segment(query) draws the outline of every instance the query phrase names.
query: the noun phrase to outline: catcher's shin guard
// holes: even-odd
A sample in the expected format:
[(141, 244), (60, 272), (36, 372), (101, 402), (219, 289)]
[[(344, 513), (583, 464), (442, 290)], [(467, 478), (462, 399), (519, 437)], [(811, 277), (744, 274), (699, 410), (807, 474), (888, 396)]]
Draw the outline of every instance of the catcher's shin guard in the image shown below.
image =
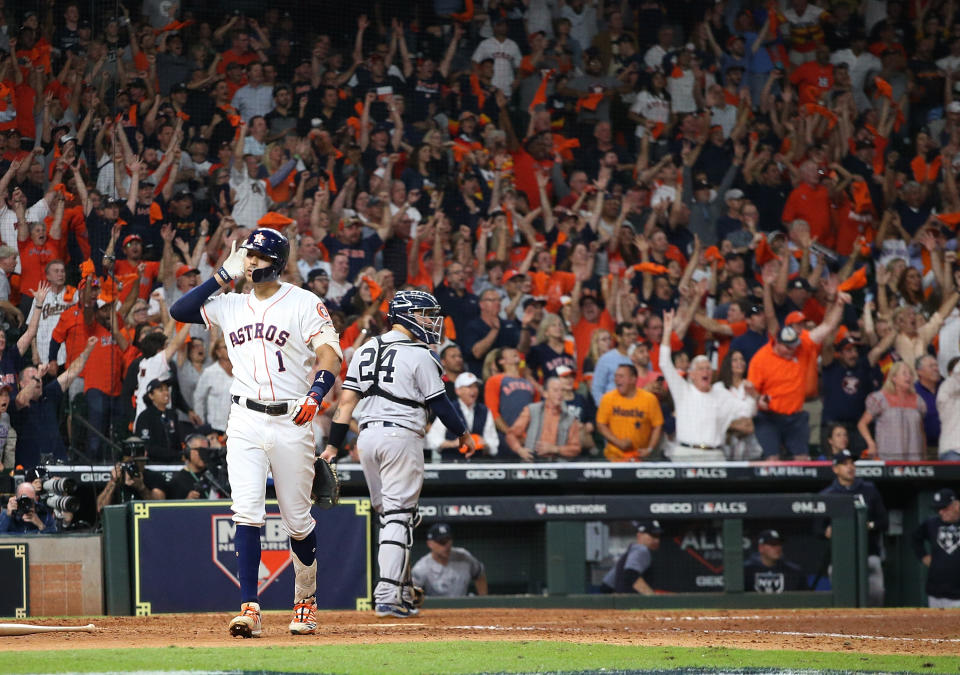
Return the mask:
[(409, 583), (410, 567), (410, 553), (413, 543), (413, 522), (417, 509), (413, 508), (384, 511), (380, 516), (380, 530), (378, 559), (380, 570), (380, 577), (377, 591), (382, 591), (385, 584), (395, 587), (395, 591), (391, 593), (378, 592), (376, 601), (400, 605), (404, 603), (403, 590), (405, 585)]

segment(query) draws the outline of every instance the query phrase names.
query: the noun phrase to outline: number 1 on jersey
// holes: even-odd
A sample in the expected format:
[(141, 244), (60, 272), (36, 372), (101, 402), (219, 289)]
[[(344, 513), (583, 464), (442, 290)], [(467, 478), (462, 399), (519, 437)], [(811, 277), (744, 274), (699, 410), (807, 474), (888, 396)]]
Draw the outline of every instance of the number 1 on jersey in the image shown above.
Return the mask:
[(279, 369), (278, 367), (278, 372), (284, 372), (285, 368), (282, 357), (282, 351), (277, 349), (276, 354), (278, 361)]

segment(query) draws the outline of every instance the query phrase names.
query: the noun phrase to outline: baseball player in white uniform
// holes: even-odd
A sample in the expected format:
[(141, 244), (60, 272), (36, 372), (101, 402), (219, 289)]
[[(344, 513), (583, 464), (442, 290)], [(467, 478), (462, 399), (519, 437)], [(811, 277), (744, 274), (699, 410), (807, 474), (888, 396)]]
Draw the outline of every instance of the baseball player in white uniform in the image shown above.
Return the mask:
[(468, 457), (475, 451), (475, 445), (460, 414), (446, 395), (439, 358), (429, 346), (441, 342), (443, 321), (440, 308), (434, 296), (422, 291), (402, 290), (395, 293), (387, 314), (393, 329), (364, 344), (351, 359), (323, 458), (332, 462), (342, 447), (354, 408), (361, 399), (367, 399), (360, 411), (357, 448), (374, 509), (380, 516), (378, 563), (380, 578), (374, 592), (375, 613), (379, 617), (406, 618), (417, 614), (410, 575), (410, 552), (413, 542), (413, 530), (419, 522), (417, 506), (423, 482), (424, 460), (423, 448), (428, 405), (450, 431), (458, 435)]
[[(228, 624), (232, 636), (257, 637), (262, 632), (257, 590), (261, 545), (259, 532), (265, 521), (265, 496), (267, 473), (272, 472), (283, 525), (290, 537), (295, 576), (294, 617), (288, 629), (295, 635), (316, 633), (316, 547), (310, 497), (314, 474), (315, 444), (311, 422), (328, 390), (332, 387), (342, 359), (338, 336), (324, 305), (312, 293), (278, 280), (290, 253), (288, 240), (274, 229), (256, 229), (238, 250), (235, 241), (230, 255), (213, 277), (186, 294), (170, 308), (171, 315), (179, 321), (217, 325), (222, 329), (233, 369), (232, 404), (226, 429), (228, 474), (232, 493), (241, 596), (241, 613)], [(213, 293), (242, 275), (254, 286), (250, 294), (225, 293), (208, 300)], [(316, 363), (319, 369), (311, 387), (310, 377)]]

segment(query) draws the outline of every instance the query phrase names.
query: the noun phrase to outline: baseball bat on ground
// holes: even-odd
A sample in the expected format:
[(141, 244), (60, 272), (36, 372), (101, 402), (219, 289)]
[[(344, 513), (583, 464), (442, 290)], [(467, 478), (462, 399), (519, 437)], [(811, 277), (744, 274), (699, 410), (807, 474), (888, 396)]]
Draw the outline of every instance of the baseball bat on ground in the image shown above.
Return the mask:
[(0, 636), (15, 636), (26, 635), (35, 633), (56, 632), (92, 632), (97, 630), (94, 624), (89, 624), (82, 626), (53, 626), (24, 624), (0, 623)]

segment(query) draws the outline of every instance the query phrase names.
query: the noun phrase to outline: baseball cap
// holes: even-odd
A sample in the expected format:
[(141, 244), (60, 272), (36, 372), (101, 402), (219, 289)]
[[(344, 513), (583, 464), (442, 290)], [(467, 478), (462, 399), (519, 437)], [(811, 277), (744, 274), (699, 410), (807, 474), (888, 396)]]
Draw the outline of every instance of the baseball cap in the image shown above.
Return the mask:
[(12, 257), (16, 257), (18, 254), (17, 250), (9, 246), (4, 245), (0, 247), (0, 259)]
[(696, 181), (693, 186), (693, 190), (710, 190), (712, 187), (710, 183), (705, 181)]
[(478, 378), (471, 372), (463, 372), (456, 377), (454, 384), (455, 388), (465, 387), (474, 385), (479, 382)]
[(169, 385), (170, 380), (163, 380), (155, 378), (148, 383), (145, 393), (142, 398), (144, 402), (148, 405), (150, 404), (149, 398), (149, 394), (158, 388), (163, 385)]
[(128, 88), (135, 88), (133, 87), (140, 88), (146, 90), (147, 88), (146, 84), (144, 79), (139, 77), (132, 79), (128, 85)]
[(134, 241), (142, 241), (142, 237), (137, 234), (130, 234), (124, 238), (122, 243), (122, 247), (126, 247), (126, 245)]
[(308, 274), (307, 279), (308, 282), (313, 281), (318, 278), (328, 278), (329, 276), (326, 270), (322, 268), (312, 269)]
[(788, 284), (788, 290), (803, 290), (811, 293), (811, 288), (809, 284), (805, 278), (801, 277), (797, 277), (797, 278), (790, 280)]
[(555, 369), (557, 376), (562, 377), (572, 376), (575, 375), (574, 369), (568, 366), (561, 365)]
[(532, 304), (536, 304), (545, 305), (545, 298), (538, 296), (532, 296), (527, 298), (523, 302), (522, 307), (525, 309)]
[(171, 94), (175, 93), (184, 92), (188, 92), (188, 88), (185, 82), (178, 82), (171, 86), (170, 92)]
[(502, 281), (503, 283), (507, 283), (517, 277), (523, 278), (527, 275), (517, 270), (509, 270), (503, 274)]
[(747, 316), (762, 315), (764, 312), (763, 307), (759, 305), (752, 305), (747, 312)]
[(849, 346), (859, 346), (860, 342), (853, 336), (847, 335), (840, 340), (836, 345), (836, 349), (841, 350)]
[(933, 495), (933, 504), (936, 510), (942, 509), (948, 506), (957, 499), (957, 498), (953, 490), (949, 488), (942, 488)]
[(852, 453), (849, 449), (843, 449), (833, 455), (833, 463), (834, 465), (843, 463), (847, 461), (857, 461), (857, 456)]
[(778, 332), (778, 342), (786, 346), (790, 347), (798, 345), (800, 341), (800, 336), (792, 326), (785, 326)]
[(798, 323), (804, 323), (807, 319), (806, 315), (801, 311), (791, 311), (786, 317), (784, 323), (787, 327), (788, 326)]
[(660, 536), (662, 533), (662, 528), (658, 520), (645, 520), (641, 521), (636, 521), (637, 533), (646, 533), (655, 536)]
[(436, 523), (427, 531), (427, 541), (433, 541), (444, 542), (452, 538), (452, 529), (447, 523)]
[(759, 544), (782, 543), (783, 538), (777, 530), (773, 529), (768, 529), (758, 533), (757, 542)]
[(739, 199), (744, 199), (744, 192), (738, 188), (734, 188), (727, 191), (724, 196), (724, 200)]
[(199, 273), (199, 269), (190, 266), (185, 264), (181, 264), (177, 269), (175, 275), (177, 279), (185, 275), (195, 273)]

